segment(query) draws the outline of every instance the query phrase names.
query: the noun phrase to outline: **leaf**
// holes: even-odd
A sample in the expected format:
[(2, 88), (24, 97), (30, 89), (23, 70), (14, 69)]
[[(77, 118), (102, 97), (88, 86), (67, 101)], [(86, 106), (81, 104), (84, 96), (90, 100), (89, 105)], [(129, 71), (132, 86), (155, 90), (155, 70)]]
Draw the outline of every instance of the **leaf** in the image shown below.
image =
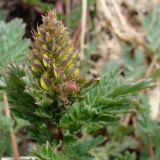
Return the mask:
[(24, 59), (25, 56), (26, 58), (26, 54), (28, 51), (30, 42), (29, 41), (29, 40), (23, 38), (25, 31), (25, 24), (23, 24), (21, 19), (15, 19), (8, 23), (7, 23), (3, 21), (0, 21), (0, 65), (3, 66), (7, 64), (8, 63), (15, 61)]
[(159, 48), (160, 44), (160, 8), (158, 7), (155, 9), (150, 13), (148, 15), (143, 23), (143, 28), (146, 33), (147, 43), (148, 43), (148, 47), (152, 49), (155, 53), (160, 54), (160, 46)]
[(80, 141), (82, 142), (76, 142), (72, 144), (68, 144), (70, 145), (66, 146), (66, 150), (65, 153), (70, 159), (74, 159), (76, 157), (77, 160), (93, 160), (93, 156), (90, 153), (91, 150), (104, 142), (104, 138), (101, 136), (99, 136), (93, 139), (85, 140)]
[(34, 152), (33, 150), (33, 155), (37, 158), (35, 159), (42, 160), (70, 160), (62, 154), (59, 154), (54, 147), (53, 149), (52, 146), (47, 142), (48, 143), (42, 146), (37, 147), (37, 148)]
[(52, 146), (48, 143), (42, 146), (37, 147), (37, 148), (34, 152), (33, 150), (33, 155), (36, 156), (37, 159), (44, 160), (93, 160), (93, 156), (90, 153), (91, 150), (102, 143), (103, 143), (104, 139), (102, 136), (95, 137), (97, 138), (91, 139), (83, 140), (79, 142), (80, 141), (77, 141), (73, 143), (65, 144), (65, 145), (61, 147), (65, 149), (64, 150), (63, 152), (57, 152), (57, 150), (55, 146)]

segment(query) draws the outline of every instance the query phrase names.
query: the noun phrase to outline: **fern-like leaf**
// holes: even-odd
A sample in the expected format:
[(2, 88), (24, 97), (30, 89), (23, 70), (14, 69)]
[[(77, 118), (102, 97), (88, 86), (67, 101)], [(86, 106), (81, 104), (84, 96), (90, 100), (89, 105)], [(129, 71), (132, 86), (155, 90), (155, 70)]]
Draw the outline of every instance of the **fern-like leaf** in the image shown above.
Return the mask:
[(23, 21), (20, 19), (15, 19), (8, 23), (7, 23), (3, 21), (0, 21), (0, 65), (2, 66), (12, 61), (16, 61), (21, 59), (25, 57), (27, 52), (28, 52), (30, 42), (26, 39), (23, 38), (25, 31), (25, 24), (21, 22)]

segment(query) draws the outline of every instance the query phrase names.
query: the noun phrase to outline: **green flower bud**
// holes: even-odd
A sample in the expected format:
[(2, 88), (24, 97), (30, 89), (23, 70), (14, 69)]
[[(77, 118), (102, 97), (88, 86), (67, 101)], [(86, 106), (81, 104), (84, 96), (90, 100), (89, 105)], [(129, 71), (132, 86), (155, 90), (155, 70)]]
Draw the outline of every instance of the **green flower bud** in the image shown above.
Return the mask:
[(78, 61), (78, 53), (76, 49), (73, 45), (73, 42), (69, 34), (69, 33), (68, 29), (64, 26), (62, 22), (58, 20), (57, 19), (55, 11), (51, 11), (45, 16), (42, 18), (43, 24), (41, 25), (37, 28), (37, 33), (35, 30), (33, 36), (34, 40), (32, 48), (30, 53), (29, 54), (29, 59), (31, 63), (31, 68), (33, 72), (33, 74), (36, 74), (36, 77), (40, 83), (41, 88), (47, 91), (50, 89), (50, 90), (54, 90), (58, 86), (61, 84), (78, 79), (79, 74)]

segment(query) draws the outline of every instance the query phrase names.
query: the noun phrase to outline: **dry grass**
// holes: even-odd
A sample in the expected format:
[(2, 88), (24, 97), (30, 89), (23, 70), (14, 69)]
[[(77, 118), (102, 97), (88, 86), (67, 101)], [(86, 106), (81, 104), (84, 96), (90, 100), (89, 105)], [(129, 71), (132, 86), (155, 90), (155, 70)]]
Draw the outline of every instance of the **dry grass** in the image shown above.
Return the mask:
[[(153, 22), (151, 22), (146, 31), (142, 31), (142, 24), (147, 14), (151, 12), (158, 5), (160, 5), (160, 1), (158, 0), (114, 0), (111, 1), (107, 0), (97, 0), (97, 15), (94, 22), (96, 27), (95, 32), (97, 43), (97, 48), (96, 53), (100, 55), (101, 59), (94, 64), (94, 69), (91, 71), (95, 74), (98, 74), (105, 66), (110, 60), (116, 59), (120, 59), (122, 55), (122, 48), (124, 43), (129, 43), (136, 47), (136, 48), (140, 47), (140, 48), (145, 51), (146, 58), (148, 54), (151, 59), (151, 63), (147, 64), (148, 68), (144, 77), (146, 78), (150, 76), (155, 68), (159, 68), (160, 64), (156, 54), (155, 56), (145, 43), (145, 36), (152, 26)], [(155, 88), (148, 90), (148, 94), (150, 98), (150, 103), (152, 107), (151, 117), (156, 120), (159, 115), (159, 107), (160, 103), (159, 98), (160, 91), (156, 89), (160, 87), (159, 79), (155, 83)]]
[(145, 50), (149, 49), (145, 46), (144, 41), (144, 37), (145, 33), (143, 33), (141, 29), (142, 21), (144, 20), (146, 13), (150, 12), (159, 2), (160, 1), (154, 0), (150, 1), (146, 0), (136, 1), (138, 0), (131, 0), (133, 1), (125, 0), (115, 0), (111, 1), (105, 0), (101, 0), (97, 1), (97, 16), (95, 20), (95, 25), (96, 27), (95, 32), (97, 39), (97, 54), (101, 54), (102, 60), (101, 64), (97, 63), (95, 68), (101, 69), (105, 66), (106, 60), (115, 59), (119, 58), (121, 56), (122, 48), (122, 43), (124, 42), (128, 42), (133, 44), (137, 46), (142, 46)]

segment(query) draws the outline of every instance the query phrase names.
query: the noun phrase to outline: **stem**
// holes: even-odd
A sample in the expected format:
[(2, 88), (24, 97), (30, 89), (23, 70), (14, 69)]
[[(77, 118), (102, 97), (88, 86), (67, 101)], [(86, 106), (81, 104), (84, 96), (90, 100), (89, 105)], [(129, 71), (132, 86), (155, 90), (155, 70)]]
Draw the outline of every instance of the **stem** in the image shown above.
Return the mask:
[(86, 29), (86, 25), (87, 11), (87, 0), (82, 0), (82, 14), (81, 29), (81, 41), (80, 45), (81, 43), (80, 47), (81, 47), (80, 57), (83, 61), (84, 57), (84, 53), (85, 39)]
[(63, 6), (63, 2), (60, 0), (56, 0), (56, 6), (57, 12), (63, 14), (64, 12)]
[(153, 144), (151, 138), (149, 136), (149, 148), (150, 160), (154, 160), (154, 153)]
[[(16, 141), (16, 139), (13, 128), (11, 126), (9, 133), (10, 131), (10, 138), (12, 147), (14, 160), (19, 160), (20, 159), (19, 156), (18, 147)], [(10, 113), (9, 104), (8, 103), (7, 96), (4, 92), (3, 97), (4, 105), (5, 109), (5, 113), (6, 117), (11, 118)]]
[(139, 134), (137, 130), (137, 119), (136, 114), (133, 114), (132, 116), (132, 120), (134, 132), (134, 135), (137, 139), (139, 136)]
[(150, 65), (149, 66), (147, 71), (145, 75), (145, 78), (148, 78), (151, 74), (157, 61), (158, 57), (159, 56), (155, 55), (154, 56)]
[(124, 119), (122, 123), (126, 128), (128, 126), (130, 121), (132, 117), (132, 115), (133, 114), (129, 113), (124, 117)]
[(79, 48), (79, 36), (81, 33), (81, 24), (80, 23), (82, 22), (80, 22), (77, 27), (75, 32), (74, 32), (73, 36), (72, 40), (73, 38), (73, 45), (78, 48)]

